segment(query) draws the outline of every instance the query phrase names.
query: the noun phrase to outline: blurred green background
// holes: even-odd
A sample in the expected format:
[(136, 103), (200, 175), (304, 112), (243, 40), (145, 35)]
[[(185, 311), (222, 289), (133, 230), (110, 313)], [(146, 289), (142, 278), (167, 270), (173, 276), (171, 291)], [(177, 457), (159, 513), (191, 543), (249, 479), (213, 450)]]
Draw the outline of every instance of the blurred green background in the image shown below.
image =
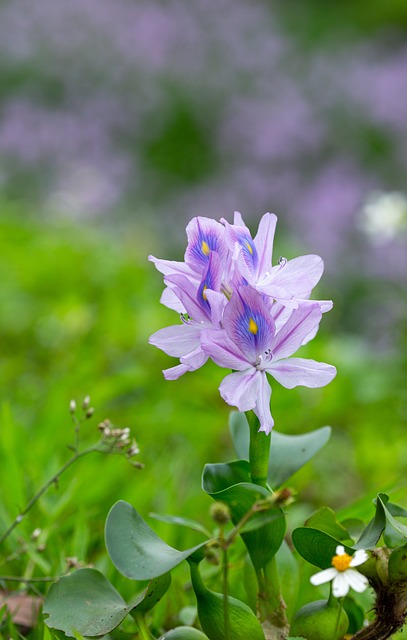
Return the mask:
[[(107, 416), (119, 427), (130, 427), (140, 446), (144, 471), (137, 470), (118, 457), (95, 454), (78, 462), (41, 500), (5, 544), (0, 575), (56, 575), (66, 569), (66, 556), (97, 564), (129, 594), (132, 586), (116, 575), (104, 552), (103, 527), (107, 511), (118, 498), (130, 501), (145, 517), (151, 511), (196, 517), (209, 527), (209, 499), (199, 490), (202, 465), (234, 458), (227, 426), (229, 410), (217, 393), (223, 372), (212, 364), (175, 382), (165, 382), (160, 371), (173, 361), (146, 343), (150, 334), (178, 318), (159, 304), (163, 281), (146, 256), (183, 259), (185, 222), (195, 214), (230, 218), (238, 207), (254, 231), (264, 210), (274, 210), (279, 216), (274, 255), (292, 257), (311, 251), (323, 255), (327, 271), (314, 297), (334, 299), (334, 309), (325, 317), (318, 335), (300, 354), (336, 365), (339, 375), (327, 388), (286, 390), (275, 382), (272, 403), (277, 430), (297, 434), (329, 424), (334, 431), (329, 445), (291, 481), (299, 500), (291, 509), (290, 526), (300, 525), (313, 510), (325, 503), (340, 511), (351, 506), (368, 519), (371, 499), (382, 489), (406, 505), (406, 345), (407, 201), (404, 194), (407, 159), (407, 126), (404, 89), (407, 80), (406, 9), (404, 1), (340, 2), (275, 3), (221, 2), (211, 8), (197, 2), (125, 2), (78, 0), (69, 4), (17, 1), (0, 3), (0, 303), (0, 382), (1, 404), (0, 449), (0, 530), (5, 529), (32, 495), (67, 459), (74, 434), (68, 403), (90, 394), (96, 415), (81, 428), (84, 445), (98, 438), (97, 424)], [(188, 546), (198, 535), (156, 521), (152, 526), (173, 546)], [(46, 550), (13, 554), (38, 526)], [(176, 605), (161, 611), (161, 619), (175, 617), (176, 606), (188, 603), (188, 594), (175, 594)]]

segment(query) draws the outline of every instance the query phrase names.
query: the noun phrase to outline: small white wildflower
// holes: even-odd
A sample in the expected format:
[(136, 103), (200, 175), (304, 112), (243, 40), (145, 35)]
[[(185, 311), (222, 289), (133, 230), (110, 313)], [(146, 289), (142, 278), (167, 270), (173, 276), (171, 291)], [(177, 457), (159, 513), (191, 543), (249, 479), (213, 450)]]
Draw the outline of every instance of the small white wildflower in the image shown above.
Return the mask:
[(368, 554), (363, 550), (357, 550), (353, 556), (346, 553), (343, 545), (336, 546), (336, 554), (332, 559), (332, 567), (324, 570), (313, 575), (310, 580), (313, 585), (317, 586), (332, 580), (332, 591), (334, 596), (338, 598), (346, 596), (350, 587), (358, 592), (363, 592), (368, 586), (368, 582), (367, 578), (353, 568), (364, 563), (368, 558)]

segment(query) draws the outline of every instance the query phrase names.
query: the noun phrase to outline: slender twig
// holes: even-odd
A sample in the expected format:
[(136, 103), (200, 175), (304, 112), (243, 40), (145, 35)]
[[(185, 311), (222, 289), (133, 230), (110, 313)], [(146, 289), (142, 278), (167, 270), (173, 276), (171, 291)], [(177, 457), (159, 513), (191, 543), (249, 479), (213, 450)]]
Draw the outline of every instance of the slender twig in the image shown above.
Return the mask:
[(5, 576), (0, 575), (0, 581), (5, 581), (5, 582), (9, 581), (26, 583), (47, 582), (53, 582), (59, 579), (61, 576), (53, 576), (41, 577), (27, 578), (20, 576), (9, 576), (5, 575)]
[(5, 541), (12, 532), (22, 521), (33, 506), (38, 500), (52, 485), (57, 483), (61, 475), (73, 464), (82, 457), (88, 454), (98, 450), (98, 445), (94, 445), (82, 451), (76, 450), (73, 456), (49, 479), (29, 501), (23, 510), (16, 517), (9, 527), (2, 535), (0, 538), (0, 545)]

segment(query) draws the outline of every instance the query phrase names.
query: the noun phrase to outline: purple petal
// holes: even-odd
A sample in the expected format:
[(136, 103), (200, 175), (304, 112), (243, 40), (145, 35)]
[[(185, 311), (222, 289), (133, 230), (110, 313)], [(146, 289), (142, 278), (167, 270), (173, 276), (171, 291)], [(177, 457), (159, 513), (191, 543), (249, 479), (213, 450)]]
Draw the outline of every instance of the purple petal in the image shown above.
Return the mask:
[(254, 411), (260, 422), (260, 427), (259, 431), (264, 431), (267, 435), (271, 432), (274, 422), (272, 417), (270, 408), (271, 388), (265, 373), (261, 371), (261, 381), (260, 390)]
[(172, 261), (159, 259), (149, 254), (148, 260), (154, 263), (158, 271), (162, 273), (163, 275), (182, 274), (198, 282), (198, 276), (196, 272), (188, 265), (184, 262)]
[(170, 356), (179, 357), (186, 355), (196, 349), (200, 344), (200, 336), (201, 332), (199, 328), (186, 324), (182, 324), (164, 328), (151, 335), (148, 342), (162, 350)]
[(267, 371), (283, 386), (289, 389), (299, 386), (305, 386), (311, 388), (318, 388), (326, 385), (336, 376), (336, 367), (309, 359), (294, 358), (290, 358), (276, 362), (271, 361), (267, 366)]
[[(257, 249), (251, 236), (249, 229), (245, 226), (239, 212), (235, 212), (235, 224), (231, 225), (224, 219), (221, 220), (225, 226), (225, 239), (228, 249), (232, 254), (235, 250), (235, 244), (239, 246), (241, 251), (240, 255), (240, 259), (244, 263), (241, 265), (242, 275), (246, 278), (248, 275), (249, 280), (254, 277), (257, 272), (259, 258), (258, 256)], [(237, 226), (236, 221), (242, 222)], [(243, 271), (247, 271), (247, 273), (243, 273)]]
[(210, 310), (206, 305), (201, 304), (198, 298), (198, 287), (187, 278), (182, 275), (175, 274), (175, 275), (166, 276), (164, 280), (173, 290), (175, 294), (180, 300), (182, 304), (185, 308), (188, 314), (194, 321), (205, 323), (209, 322)]
[(232, 373), (224, 378), (219, 388), (221, 396), (229, 405), (237, 407), (242, 412), (250, 410), (255, 407), (260, 390), (262, 374), (253, 368), (252, 369)]
[(166, 380), (175, 380), (177, 379), (185, 373), (189, 371), (189, 367), (187, 365), (181, 364), (174, 367), (164, 370), (163, 373)]
[(287, 321), (281, 328), (275, 336), (272, 346), (273, 359), (278, 360), (290, 356), (297, 351), (302, 344), (304, 339), (318, 326), (322, 317), (322, 313), (318, 305), (310, 305), (306, 304), (294, 309)]
[(230, 338), (246, 356), (248, 362), (255, 364), (259, 355), (263, 354), (271, 345), (274, 335), (275, 329), (275, 325), (270, 312), (270, 308), (264, 300), (262, 295), (250, 286), (241, 287), (233, 293), (231, 300), (225, 308), (224, 315), (224, 326)]
[(197, 297), (198, 302), (202, 308), (207, 310), (210, 313), (211, 306), (208, 298), (206, 294), (206, 290), (220, 291), (222, 276), (222, 267), (220, 258), (218, 253), (212, 251), (210, 254), (209, 259), (202, 278), (198, 288)]
[(244, 355), (231, 340), (224, 330), (203, 329), (201, 336), (201, 346), (205, 353), (219, 366), (240, 371), (244, 370), (248, 368), (248, 363)]
[(207, 361), (208, 357), (203, 351), (200, 345), (195, 350), (185, 355), (180, 358), (181, 364), (186, 365), (190, 371), (194, 371), (198, 369), (204, 365)]
[(322, 276), (324, 268), (323, 259), (316, 255), (305, 255), (288, 261), (283, 265), (278, 265), (272, 268), (271, 274), (273, 283), (277, 284), (286, 289), (296, 298), (307, 298)]
[(170, 287), (166, 286), (161, 296), (160, 300), (161, 304), (162, 304), (168, 308), (173, 310), (179, 313), (187, 313), (185, 308), (175, 293)]
[(227, 253), (227, 248), (224, 239), (225, 230), (222, 224), (212, 219), (204, 217), (196, 217), (191, 220), (187, 226), (186, 231), (188, 239), (188, 245), (185, 254), (185, 261), (200, 272), (206, 267), (209, 257), (211, 251), (217, 252), (222, 260), (225, 258)]
[(277, 217), (275, 214), (267, 213), (263, 215), (263, 216), (259, 224), (258, 231), (254, 239), (254, 243), (259, 257), (257, 272), (259, 276), (271, 270), (274, 237), (277, 221)]

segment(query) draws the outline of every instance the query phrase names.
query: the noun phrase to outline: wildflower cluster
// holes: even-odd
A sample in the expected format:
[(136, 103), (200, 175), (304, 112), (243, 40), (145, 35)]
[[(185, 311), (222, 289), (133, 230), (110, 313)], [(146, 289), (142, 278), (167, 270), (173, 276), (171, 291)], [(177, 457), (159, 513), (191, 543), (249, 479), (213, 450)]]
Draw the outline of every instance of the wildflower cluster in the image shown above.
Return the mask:
[(193, 218), (186, 228), (188, 243), (183, 263), (149, 257), (164, 277), (165, 288), (160, 302), (181, 313), (181, 324), (161, 329), (150, 337), (150, 342), (172, 356), (179, 358), (179, 365), (163, 371), (166, 379), (176, 379), (186, 372), (198, 369), (210, 358), (219, 365), (233, 370), (220, 384), (220, 394), (226, 402), (242, 411), (253, 410), (259, 419), (261, 431), (270, 432), (274, 424), (270, 409), (271, 389), (267, 373), (288, 389), (299, 385), (316, 388), (328, 384), (336, 374), (335, 367), (312, 360), (291, 357), (300, 347), (316, 335), (323, 312), (332, 309), (332, 301), (309, 300), (312, 290), (322, 276), (324, 263), (318, 255), (308, 255), (289, 260), (281, 258), (272, 266), (273, 241), (277, 220), (275, 214), (267, 213), (261, 219), (257, 234), (253, 239), (240, 214), (236, 211), (233, 224), (202, 217)]

